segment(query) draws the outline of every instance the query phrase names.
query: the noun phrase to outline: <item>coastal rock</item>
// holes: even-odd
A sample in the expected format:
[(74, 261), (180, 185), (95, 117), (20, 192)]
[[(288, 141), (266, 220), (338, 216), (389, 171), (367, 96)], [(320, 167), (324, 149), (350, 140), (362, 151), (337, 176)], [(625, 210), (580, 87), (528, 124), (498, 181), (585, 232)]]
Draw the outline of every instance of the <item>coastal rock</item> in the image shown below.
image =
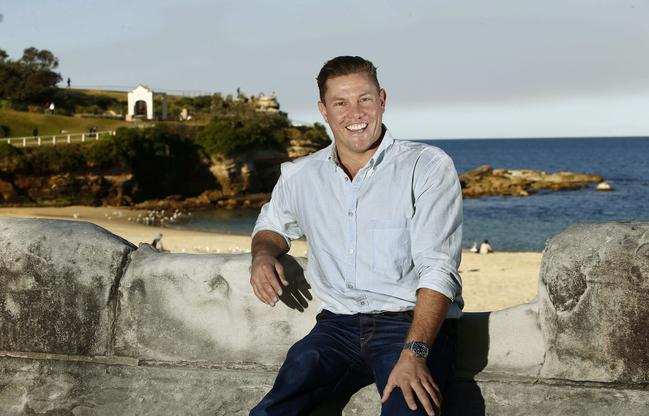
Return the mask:
[(11, 204), (23, 202), (29, 202), (29, 197), (19, 195), (12, 183), (4, 180), (0, 179), (0, 204)]
[(265, 150), (245, 153), (233, 158), (213, 158), (210, 170), (220, 184), (223, 194), (227, 197), (240, 196), (247, 193), (270, 192), (279, 177), (281, 163), (289, 160), (286, 153), (273, 150)]
[(543, 377), (604, 382), (624, 382), (649, 383), (649, 356), (645, 347), (649, 344), (649, 252), (649, 223), (604, 223), (602, 224), (574, 225), (548, 242), (543, 258), (539, 291), (541, 302), (541, 321), (546, 347), (545, 361), (541, 373)]
[(609, 183), (605, 182), (602, 182), (598, 184), (596, 188), (599, 191), (612, 191), (613, 189), (613, 188)]
[(127, 190), (129, 181), (133, 178), (131, 174), (114, 174), (110, 175), (92, 174), (77, 174), (65, 173), (51, 176), (17, 176), (10, 182), (0, 180), (0, 193), (3, 198), (0, 202), (6, 205), (66, 205), (75, 204), (98, 205), (131, 205), (131, 198)]
[(527, 196), (542, 190), (550, 190), (555, 191), (580, 189), (588, 187), (589, 183), (598, 183), (604, 180), (600, 176), (569, 172), (545, 173), (547, 172), (526, 169), (518, 170), (494, 169), (490, 166), (484, 165), (459, 176), (464, 197), (471, 198), (486, 196)]

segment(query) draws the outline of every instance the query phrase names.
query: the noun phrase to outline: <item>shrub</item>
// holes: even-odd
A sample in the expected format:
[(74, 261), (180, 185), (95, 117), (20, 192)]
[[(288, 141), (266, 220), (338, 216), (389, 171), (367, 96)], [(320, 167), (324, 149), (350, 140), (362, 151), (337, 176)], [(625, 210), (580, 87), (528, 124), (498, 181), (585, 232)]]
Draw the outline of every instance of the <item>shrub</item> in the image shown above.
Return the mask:
[(242, 152), (255, 149), (265, 149), (270, 148), (283, 149), (288, 139), (284, 129), (289, 127), (289, 122), (285, 115), (278, 113), (264, 113), (251, 110), (246, 111), (242, 110), (234, 113), (215, 116), (212, 120), (197, 137), (197, 142), (205, 148), (208, 153), (213, 156), (219, 155), (229, 157)]

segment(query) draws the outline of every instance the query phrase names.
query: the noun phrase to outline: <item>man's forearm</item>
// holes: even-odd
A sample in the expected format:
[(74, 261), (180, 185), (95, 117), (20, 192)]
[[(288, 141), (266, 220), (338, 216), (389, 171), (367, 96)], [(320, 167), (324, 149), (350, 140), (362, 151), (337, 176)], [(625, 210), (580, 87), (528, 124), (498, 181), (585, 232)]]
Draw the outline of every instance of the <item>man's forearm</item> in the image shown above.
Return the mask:
[(252, 240), (251, 251), (253, 259), (258, 255), (263, 254), (269, 255), (277, 258), (282, 255), (287, 253), (289, 249), (285, 239), (279, 234), (272, 231), (264, 230), (257, 233)]
[(424, 342), (430, 347), (433, 343), (446, 317), (451, 302), (447, 297), (436, 291), (430, 289), (422, 288), (418, 290), (414, 316), (408, 335), (405, 341), (408, 342), (415, 341)]

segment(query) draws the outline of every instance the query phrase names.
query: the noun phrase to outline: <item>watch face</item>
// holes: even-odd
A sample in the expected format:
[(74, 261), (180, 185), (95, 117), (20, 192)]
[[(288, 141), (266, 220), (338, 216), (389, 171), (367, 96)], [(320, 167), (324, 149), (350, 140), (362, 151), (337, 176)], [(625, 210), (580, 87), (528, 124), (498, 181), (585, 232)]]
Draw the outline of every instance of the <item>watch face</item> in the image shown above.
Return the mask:
[(429, 352), (429, 350), (425, 343), (419, 342), (411, 342), (407, 344), (406, 343), (406, 348), (409, 349), (414, 352), (417, 357), (422, 358), (426, 358)]

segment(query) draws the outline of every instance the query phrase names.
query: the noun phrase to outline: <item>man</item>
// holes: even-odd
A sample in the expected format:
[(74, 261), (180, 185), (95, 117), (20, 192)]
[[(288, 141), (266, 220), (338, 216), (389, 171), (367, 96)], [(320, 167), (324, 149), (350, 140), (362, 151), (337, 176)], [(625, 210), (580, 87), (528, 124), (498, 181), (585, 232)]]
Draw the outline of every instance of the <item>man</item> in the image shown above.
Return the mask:
[(306, 415), (321, 403), (352, 394), (367, 384), (376, 383), (382, 402), (382, 415), (439, 414), (442, 399), (441, 392), (450, 373), (453, 358), (452, 319), (462, 315), (461, 282), (458, 271), (461, 249), (462, 203), (461, 190), (455, 169), (449, 157), (439, 149), (419, 143), (395, 141), (382, 122), (387, 93), (379, 86), (374, 65), (363, 58), (343, 56), (326, 62), (317, 78), (320, 94), (319, 110), (333, 132), (334, 140), (330, 146), (304, 158), (284, 164), (270, 202), (263, 207), (253, 233), (251, 283), (255, 295), (264, 303), (274, 306), (288, 283), (277, 258), (289, 250), (291, 240), (305, 235), (309, 243), (309, 261), (310, 283), (322, 306), (314, 329), (290, 349), (272, 389), (252, 411), (250, 415)]

